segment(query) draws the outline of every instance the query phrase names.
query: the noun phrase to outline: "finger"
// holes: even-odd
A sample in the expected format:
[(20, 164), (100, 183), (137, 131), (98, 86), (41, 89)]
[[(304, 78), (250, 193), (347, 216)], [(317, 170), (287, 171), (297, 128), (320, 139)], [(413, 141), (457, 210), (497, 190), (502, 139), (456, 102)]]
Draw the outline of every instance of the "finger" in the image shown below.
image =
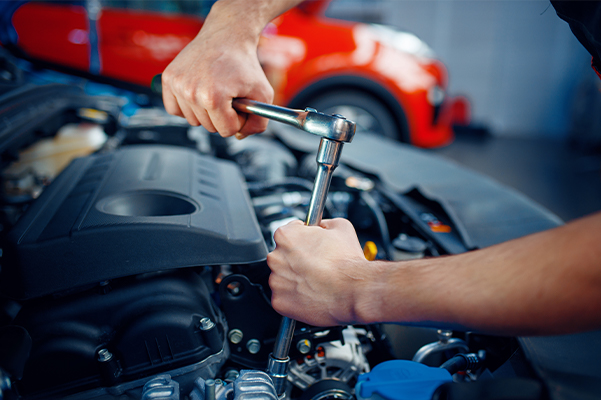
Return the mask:
[(303, 221), (297, 219), (289, 222), (285, 225), (283, 226), (288, 226), (301, 225), (305, 225)]
[(200, 107), (195, 107), (193, 104), (192, 109), (196, 117), (202, 126), (210, 132), (215, 133), (213, 132), (217, 132), (217, 130), (212, 122), (212, 121), (209, 115), (206, 110)]
[(249, 115), (242, 127), (239, 133), (244, 137), (255, 134), (264, 132), (267, 128), (268, 123), (268, 119), (255, 115)]
[(341, 218), (336, 218), (334, 219), (325, 219), (321, 221), (320, 226), (325, 229), (347, 229), (351, 228), (354, 229), (351, 223), (347, 219)]
[(246, 122), (249, 116), (248, 114), (244, 113), (237, 112), (240, 125), (242, 126), (241, 131), (236, 133), (235, 135), (236, 139), (241, 140), (249, 136), (249, 135), (243, 132), (243, 129)]
[(163, 81), (163, 90), (162, 95), (164, 107), (169, 114), (174, 115), (181, 117), (185, 117), (179, 106), (177, 100), (167, 85)]
[(195, 126), (201, 125), (201, 123), (196, 116), (196, 115), (190, 107), (186, 103), (182, 101), (178, 101), (178, 105), (184, 117), (190, 125)]
[(213, 103), (208, 103), (206, 109), (213, 124), (219, 134), (224, 137), (229, 137), (234, 135), (239, 132), (245, 121), (245, 117), (239, 115), (233, 108), (231, 103), (231, 99), (221, 101), (213, 107)]
[(273, 251), (269, 253), (268, 253), (266, 261), (270, 269), (275, 272), (277, 270), (279, 270), (282, 265), (282, 259), (280, 256), (280, 251), (281, 250), (277, 249)]

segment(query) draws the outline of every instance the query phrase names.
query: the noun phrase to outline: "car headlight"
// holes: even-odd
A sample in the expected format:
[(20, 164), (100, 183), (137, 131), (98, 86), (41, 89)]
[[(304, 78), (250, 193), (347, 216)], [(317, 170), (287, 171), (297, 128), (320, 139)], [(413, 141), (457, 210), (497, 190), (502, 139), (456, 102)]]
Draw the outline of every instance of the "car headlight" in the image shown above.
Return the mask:
[(428, 89), (427, 95), (427, 99), (429, 103), (433, 106), (438, 106), (442, 104), (445, 98), (445, 91), (441, 86), (435, 85)]

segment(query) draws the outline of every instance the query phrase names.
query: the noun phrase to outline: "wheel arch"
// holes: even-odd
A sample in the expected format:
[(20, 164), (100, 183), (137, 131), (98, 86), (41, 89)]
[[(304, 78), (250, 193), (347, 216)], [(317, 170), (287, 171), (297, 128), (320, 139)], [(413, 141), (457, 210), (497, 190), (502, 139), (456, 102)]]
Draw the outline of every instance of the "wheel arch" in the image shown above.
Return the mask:
[(311, 105), (307, 103), (312, 99), (315, 98), (328, 91), (343, 90), (349, 90), (350, 89), (364, 92), (374, 97), (382, 103), (393, 116), (401, 136), (399, 139), (404, 142), (410, 143), (411, 134), (405, 109), (391, 93), (385, 87), (374, 81), (363, 77), (350, 75), (340, 75), (338, 76), (328, 77), (312, 83), (293, 96), (291, 100), (287, 103), (289, 107), (298, 108), (303, 108)]

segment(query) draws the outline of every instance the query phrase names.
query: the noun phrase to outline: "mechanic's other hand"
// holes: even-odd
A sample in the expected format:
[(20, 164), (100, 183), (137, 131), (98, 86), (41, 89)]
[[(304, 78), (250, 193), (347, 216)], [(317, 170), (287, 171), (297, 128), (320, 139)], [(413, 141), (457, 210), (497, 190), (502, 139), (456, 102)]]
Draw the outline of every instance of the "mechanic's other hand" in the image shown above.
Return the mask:
[(236, 25), (224, 19), (226, 13), (216, 14), (211, 19), (211, 13), (195, 39), (187, 45), (167, 67), (162, 75), (163, 102), (167, 111), (171, 114), (183, 117), (193, 126), (201, 125), (211, 132), (219, 132), (220, 136), (228, 137), (238, 133), (238, 138), (265, 131), (267, 124), (267, 119), (252, 115), (238, 114), (232, 107), (232, 98), (248, 98), (270, 104), (273, 100), (273, 91), (259, 63), (257, 56), (258, 35), (241, 29), (236, 29)]
[(268, 255), (267, 262), (272, 271), (269, 280), (269, 284), (272, 290), (272, 307), (281, 314), (317, 326), (328, 326), (360, 323), (364, 319), (362, 314), (369, 308), (369, 301), (364, 301), (368, 278), (376, 267), (376, 263), (371, 263), (366, 260), (352, 224), (346, 219), (322, 220), (321, 226), (306, 226), (300, 221), (294, 221), (278, 229), (275, 234), (276, 249)]

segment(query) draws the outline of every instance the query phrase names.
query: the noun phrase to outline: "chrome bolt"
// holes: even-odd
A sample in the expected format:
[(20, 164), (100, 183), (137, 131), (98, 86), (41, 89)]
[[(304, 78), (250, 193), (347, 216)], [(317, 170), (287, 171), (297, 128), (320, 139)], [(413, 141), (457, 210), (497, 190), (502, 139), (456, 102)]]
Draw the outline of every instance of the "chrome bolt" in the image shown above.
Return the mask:
[(239, 344), (242, 340), (243, 336), (243, 332), (238, 329), (233, 329), (229, 331), (228, 336), (229, 341), (234, 344)]
[(437, 330), (438, 337), (440, 342), (445, 343), (447, 343), (450, 338), (452, 337), (453, 333), (451, 330), (444, 330), (438, 329), (440, 330)]
[(308, 354), (311, 349), (312, 345), (312, 343), (307, 339), (303, 339), (305, 340), (300, 340), (297, 344), (297, 348), (300, 353), (303, 354)]
[(248, 351), (252, 354), (256, 354), (260, 351), (261, 345), (261, 343), (256, 339), (252, 339), (248, 341), (246, 345)]
[(232, 382), (238, 378), (240, 374), (239, 371), (238, 371), (234, 369), (230, 369), (232, 370), (228, 370), (224, 375), (224, 380), (227, 382)]
[(200, 329), (204, 331), (206, 331), (212, 329), (214, 326), (215, 328), (215, 323), (209, 318), (205, 318), (207, 317), (200, 319)]
[(106, 349), (100, 349), (98, 352), (98, 361), (101, 362), (106, 362), (110, 361), (113, 357), (112, 353), (111, 353)]

